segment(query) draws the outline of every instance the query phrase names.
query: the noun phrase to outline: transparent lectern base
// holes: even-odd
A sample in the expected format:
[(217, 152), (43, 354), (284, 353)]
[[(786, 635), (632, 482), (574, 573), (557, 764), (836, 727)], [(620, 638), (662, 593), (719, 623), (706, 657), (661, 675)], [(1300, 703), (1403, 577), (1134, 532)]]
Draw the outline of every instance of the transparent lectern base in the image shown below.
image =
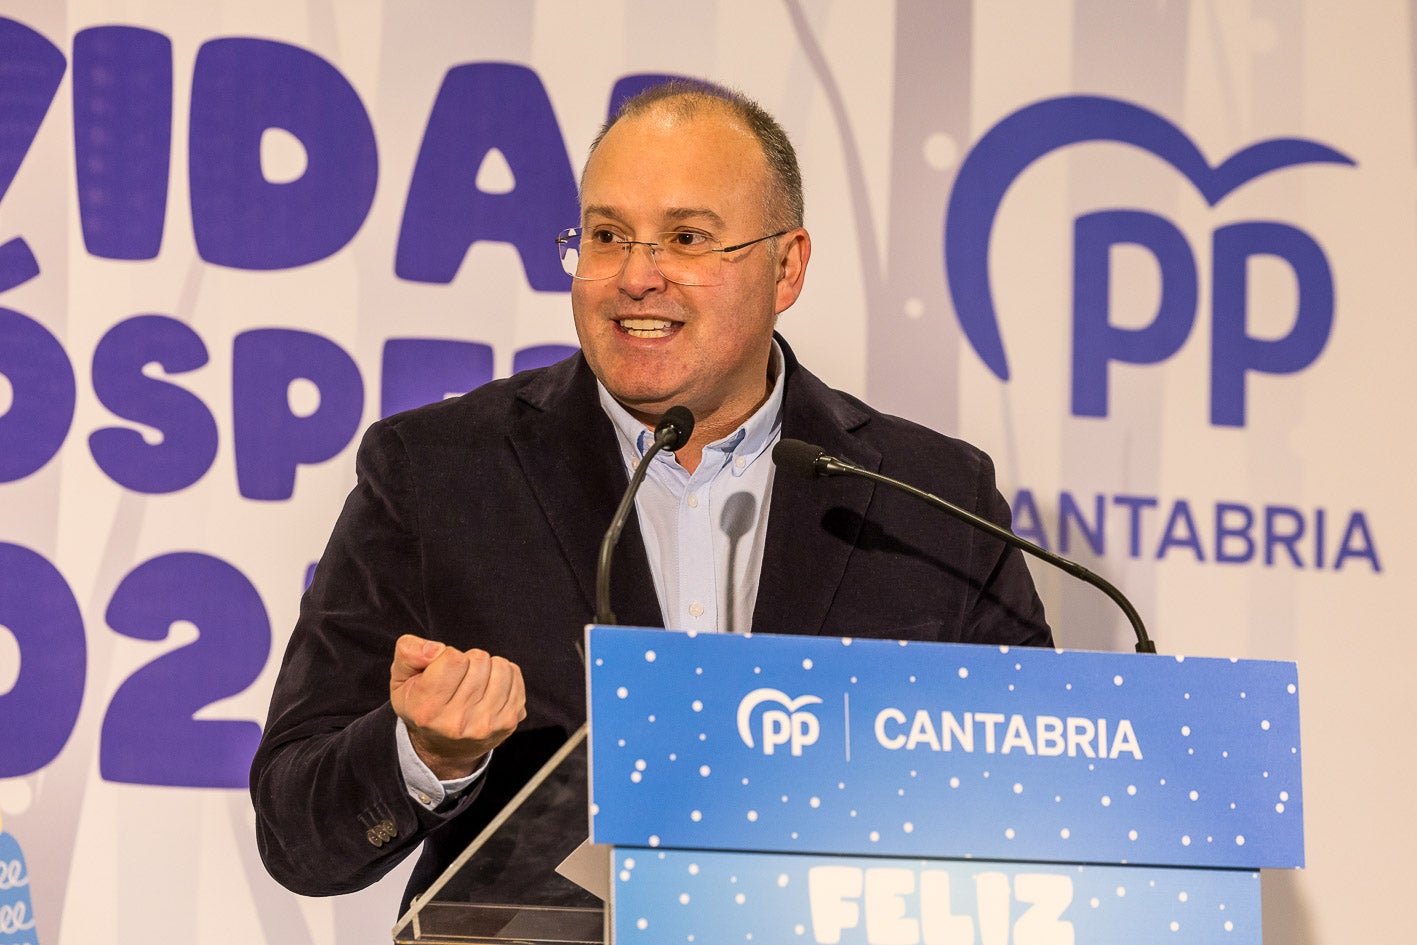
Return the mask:
[(604, 945), (604, 912), (598, 908), (492, 906), (434, 902), (423, 908), (416, 921), (422, 934), (408, 937), (396, 936), (396, 943), (419, 943), (423, 945), (531, 945)]
[(404, 945), (600, 945), (606, 941), (605, 907), (599, 898), (557, 873), (555, 868), (585, 840), (588, 831), (586, 727), (582, 727), (559, 749), (425, 893), (415, 897), (412, 906), (394, 929), (394, 942)]

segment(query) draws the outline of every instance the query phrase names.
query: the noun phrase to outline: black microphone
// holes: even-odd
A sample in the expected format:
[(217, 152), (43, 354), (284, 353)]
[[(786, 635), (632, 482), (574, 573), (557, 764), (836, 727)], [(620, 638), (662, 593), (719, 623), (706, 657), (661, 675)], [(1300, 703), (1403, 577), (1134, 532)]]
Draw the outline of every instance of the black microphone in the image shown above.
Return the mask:
[(821, 448), (799, 440), (783, 439), (773, 449), (772, 457), (777, 467), (806, 479), (838, 475), (856, 476), (900, 490), (937, 508), (956, 518), (1038, 558), (1101, 590), (1117, 604), (1127, 617), (1137, 638), (1136, 651), (1140, 653), (1156, 653), (1155, 643), (1149, 638), (1139, 615), (1128, 599), (1112, 584), (1081, 565), (1016, 535), (1011, 531), (937, 496), (902, 482), (829, 455)]
[(662, 450), (674, 452), (688, 442), (695, 423), (694, 417), (689, 409), (680, 404), (670, 408), (664, 413), (655, 429), (653, 443), (638, 463), (601, 544), (598, 559), (596, 585), (596, 612), (594, 622), (601, 625), (615, 624), (616, 619), (609, 605), (611, 558), (627, 520), (635, 496), (655, 455)]

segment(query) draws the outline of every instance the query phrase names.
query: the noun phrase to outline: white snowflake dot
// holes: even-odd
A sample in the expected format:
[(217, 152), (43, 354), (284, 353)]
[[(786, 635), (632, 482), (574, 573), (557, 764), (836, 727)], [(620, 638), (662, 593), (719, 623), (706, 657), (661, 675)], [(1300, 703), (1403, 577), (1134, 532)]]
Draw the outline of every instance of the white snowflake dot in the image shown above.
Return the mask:
[(1123, 683), (1123, 678), (1120, 674), (1114, 676), (1113, 680), (1114, 686), (1120, 687)]
[(636, 927), (640, 930), (645, 930), (648, 926), (648, 922), (646, 918), (639, 918), (636, 922)]
[(958, 674), (959, 678), (963, 679), (967, 678), (969, 674), (969, 670), (965, 667), (959, 667)]
[(802, 667), (807, 670), (813, 669), (813, 661), (809, 658), (802, 660)]
[(657, 656), (656, 652), (652, 650), (647, 650), (644, 655), (645, 662), (653, 662), (656, 660)]
[(617, 697), (621, 699), (627, 698), (628, 694), (628, 689), (623, 686), (617, 688), (616, 693)]
[(1070, 839), (1070, 829), (1065, 827), (1060, 830), (1060, 837), (1063, 839)]
[(708, 765), (702, 765), (699, 769), (699, 773), (701, 776), (706, 778), (710, 776), (711, 770)]

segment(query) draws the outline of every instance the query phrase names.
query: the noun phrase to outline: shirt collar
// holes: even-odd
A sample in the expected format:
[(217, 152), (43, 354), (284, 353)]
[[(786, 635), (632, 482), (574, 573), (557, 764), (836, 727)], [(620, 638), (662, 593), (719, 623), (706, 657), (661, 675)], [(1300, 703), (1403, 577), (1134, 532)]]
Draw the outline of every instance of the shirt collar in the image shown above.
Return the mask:
[[(705, 452), (714, 451), (724, 454), (725, 461), (732, 456), (734, 475), (741, 475), (751, 463), (776, 442), (780, 434), (782, 408), (784, 393), (785, 358), (777, 341), (773, 338), (769, 364), (772, 385), (766, 400), (750, 417), (731, 434), (705, 446)], [(609, 392), (597, 377), (596, 383), (600, 405), (612, 422), (623, 457), (628, 465), (634, 466), (653, 443), (653, 432), (628, 412)], [(662, 451), (655, 460), (674, 463), (673, 455)]]

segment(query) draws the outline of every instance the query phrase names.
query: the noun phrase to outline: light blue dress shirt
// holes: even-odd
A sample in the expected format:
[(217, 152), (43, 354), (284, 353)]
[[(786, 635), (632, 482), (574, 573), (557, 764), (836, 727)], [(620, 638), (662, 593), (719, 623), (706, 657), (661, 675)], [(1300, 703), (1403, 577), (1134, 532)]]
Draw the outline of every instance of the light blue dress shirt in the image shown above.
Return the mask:
[[(762, 561), (769, 504), (775, 468), (770, 453), (780, 438), (783, 391), (781, 353), (775, 342), (771, 359), (773, 386), (765, 403), (733, 433), (704, 447), (698, 467), (691, 475), (670, 453), (661, 451), (651, 463), (635, 501), (638, 520), (666, 628), (718, 632), (746, 632), (750, 629)], [(653, 442), (653, 433), (615, 401), (603, 386), (599, 386), (601, 406), (616, 427), (623, 460), (631, 473)]]

